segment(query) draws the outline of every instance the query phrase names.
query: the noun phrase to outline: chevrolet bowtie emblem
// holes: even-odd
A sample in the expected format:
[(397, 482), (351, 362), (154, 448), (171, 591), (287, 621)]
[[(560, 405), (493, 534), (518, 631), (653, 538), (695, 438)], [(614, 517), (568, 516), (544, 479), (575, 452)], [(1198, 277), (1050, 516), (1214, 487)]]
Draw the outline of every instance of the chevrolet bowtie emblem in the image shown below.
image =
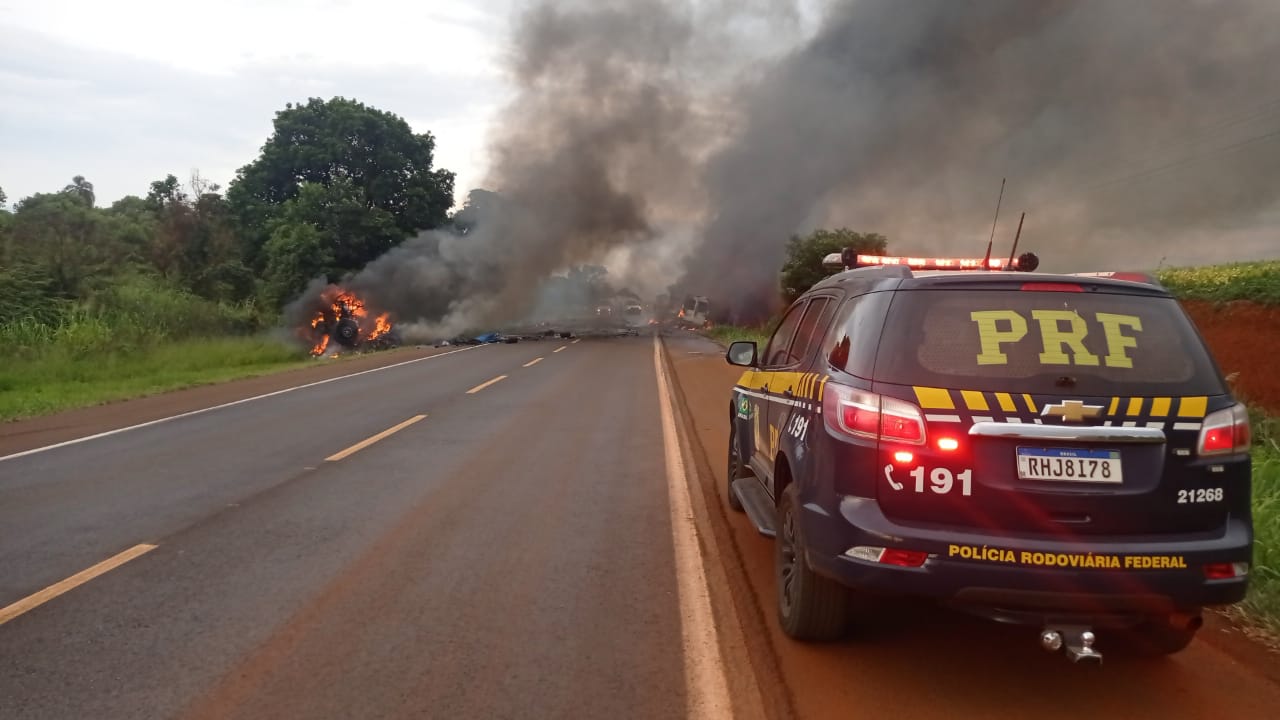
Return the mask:
[(1045, 416), (1059, 417), (1065, 422), (1080, 422), (1087, 418), (1095, 418), (1102, 414), (1103, 406), (1087, 405), (1081, 401), (1067, 400), (1059, 404), (1051, 404), (1044, 407), (1041, 414)]

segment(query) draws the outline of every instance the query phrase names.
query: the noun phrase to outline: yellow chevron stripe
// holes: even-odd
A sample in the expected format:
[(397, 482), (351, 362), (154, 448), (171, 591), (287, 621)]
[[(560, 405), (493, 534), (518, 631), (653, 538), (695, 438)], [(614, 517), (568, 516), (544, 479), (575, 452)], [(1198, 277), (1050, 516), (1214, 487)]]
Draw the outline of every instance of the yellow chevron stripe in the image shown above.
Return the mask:
[(1153, 418), (1162, 418), (1168, 415), (1170, 408), (1172, 399), (1168, 397), (1158, 397), (1152, 399), (1152, 404), (1150, 414)]
[(1001, 410), (1006, 413), (1015, 413), (1017, 409), (1012, 397), (1009, 393), (997, 392), (995, 394)]
[(822, 401), (824, 396), (825, 385), (829, 377), (824, 375), (821, 379), (818, 389), (817, 397), (815, 398), (819, 401)]
[(948, 389), (917, 386), (913, 386), (918, 402), (923, 409), (955, 409), (955, 405)]
[(1126, 415), (1131, 416), (1136, 416), (1141, 414), (1143, 403), (1143, 398), (1137, 397), (1129, 398)]
[(1110, 417), (1114, 417), (1116, 414), (1119, 406), (1120, 398), (1118, 397), (1113, 397), (1110, 404), (1107, 415)]
[(1023, 393), (1022, 397), (1029, 411), (1034, 414), (1038, 412), (1037, 406), (1030, 395)]
[(989, 406), (983, 393), (979, 391), (962, 390), (961, 393), (965, 404), (970, 411), (989, 411)]
[(1203, 396), (1196, 397), (1184, 397), (1179, 399), (1178, 417), (1192, 417), (1201, 418), (1205, 416), (1207, 412), (1207, 397)]

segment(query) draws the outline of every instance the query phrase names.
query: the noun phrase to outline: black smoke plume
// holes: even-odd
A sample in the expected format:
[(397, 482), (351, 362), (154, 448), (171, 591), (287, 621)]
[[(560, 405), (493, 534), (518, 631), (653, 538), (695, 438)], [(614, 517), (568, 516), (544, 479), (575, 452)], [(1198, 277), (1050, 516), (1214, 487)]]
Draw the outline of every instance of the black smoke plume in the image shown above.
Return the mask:
[(400, 319), (450, 329), (516, 321), (535, 305), (546, 278), (576, 264), (608, 262), (623, 284), (653, 292), (675, 282), (679, 291), (705, 296), (743, 321), (763, 319), (778, 308), (778, 273), (788, 237), (823, 226), (887, 234), (891, 253), (981, 255), (1001, 178), (1009, 178), (997, 240), (1007, 249), (1019, 211), (1028, 212), (1021, 248), (1038, 251), (1047, 270), (1138, 268), (1280, 255), (1280, 41), (1280, 4), (1267, 0), (1200, 1), (1134, 0), (840, 0), (814, 17), (807, 2), (703, 0), (543, 0), (519, 12), (507, 58), (516, 98), (495, 121), (488, 186), (498, 193), (466, 235), (432, 232), (407, 241), (351, 280)]

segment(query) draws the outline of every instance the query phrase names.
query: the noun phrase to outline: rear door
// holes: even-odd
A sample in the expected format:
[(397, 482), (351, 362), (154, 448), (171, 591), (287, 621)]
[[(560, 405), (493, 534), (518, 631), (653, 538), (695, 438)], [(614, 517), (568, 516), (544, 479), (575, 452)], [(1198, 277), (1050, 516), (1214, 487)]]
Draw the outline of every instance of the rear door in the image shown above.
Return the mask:
[(918, 405), (925, 417), (926, 441), (915, 448), (881, 444), (883, 471), (897, 482), (879, 484), (877, 494), (887, 514), (898, 519), (1043, 535), (1122, 535), (1202, 532), (1221, 527), (1231, 506), (1247, 505), (1248, 481), (1216, 460), (1197, 457), (1197, 439), (1206, 414), (1233, 404), (1198, 334), (1174, 299), (1091, 285), (1092, 293), (1073, 286), (1016, 282), (1007, 289), (915, 289), (896, 292), (876, 362), (876, 392)]
[[(768, 424), (770, 434), (776, 440), (768, 461), (772, 465), (779, 450), (784, 446), (791, 447), (806, 440), (809, 429), (817, 415), (816, 402), (820, 375), (806, 371), (811, 365), (815, 349), (820, 345), (837, 306), (836, 297), (822, 295), (811, 298), (785, 357), (780, 359), (770, 384), (770, 395)], [(776, 496), (774, 484), (770, 483), (769, 491)], [(791, 459), (794, 463), (798, 458), (793, 454)]]
[(772, 465), (777, 443), (777, 433), (770, 424), (770, 414), (775, 396), (781, 397), (785, 369), (790, 362), (791, 345), (808, 304), (807, 299), (793, 305), (784, 317), (767, 344), (760, 358), (760, 370), (743, 377), (743, 383), (747, 392), (743, 393), (753, 406), (750, 413), (750, 434), (752, 450), (750, 462), (757, 477), (763, 480), (767, 487), (772, 487)]

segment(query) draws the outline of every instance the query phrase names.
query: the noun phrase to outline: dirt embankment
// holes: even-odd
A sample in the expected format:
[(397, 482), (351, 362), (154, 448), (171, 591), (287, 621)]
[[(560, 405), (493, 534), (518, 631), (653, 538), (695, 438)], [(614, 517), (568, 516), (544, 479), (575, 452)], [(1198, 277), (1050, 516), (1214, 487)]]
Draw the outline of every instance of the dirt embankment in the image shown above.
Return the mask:
[(1280, 415), (1280, 375), (1275, 367), (1280, 359), (1280, 307), (1260, 305), (1245, 300), (1219, 304), (1197, 301), (1184, 301), (1183, 304), (1211, 348), (1212, 352), (1224, 374), (1240, 373), (1234, 384), (1235, 392), (1250, 402), (1261, 406), (1274, 415)]

